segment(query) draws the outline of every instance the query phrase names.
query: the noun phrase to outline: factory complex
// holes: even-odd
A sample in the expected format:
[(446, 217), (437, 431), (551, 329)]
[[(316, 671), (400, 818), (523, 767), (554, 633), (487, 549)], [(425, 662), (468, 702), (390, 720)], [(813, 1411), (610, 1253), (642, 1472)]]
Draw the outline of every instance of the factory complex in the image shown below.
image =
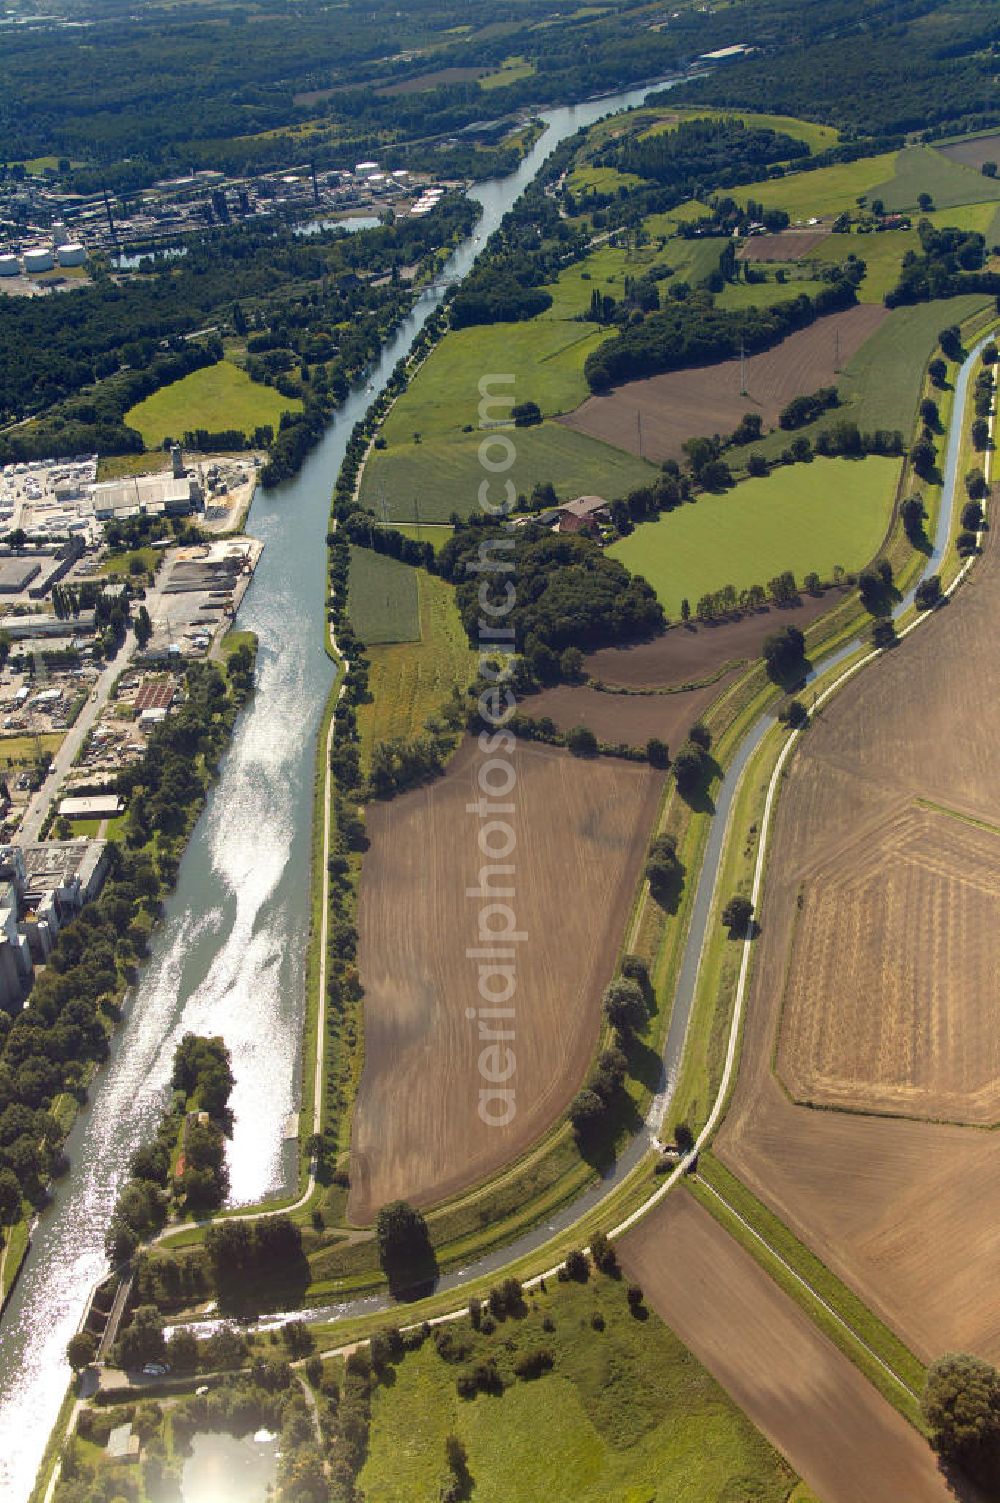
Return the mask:
[(183, 253), (182, 236), (219, 224), (285, 219), (307, 232), (330, 228), (365, 228), (382, 211), (422, 216), (432, 210), (446, 191), (466, 186), (460, 182), (435, 182), (428, 174), (385, 168), (376, 160), (365, 160), (350, 168), (319, 171), (309, 163), (247, 178), (231, 178), (210, 169), (159, 181), (122, 204), (105, 194), (77, 194), (58, 191), (52, 174), (43, 172), (12, 183), (0, 182), (0, 292), (28, 294), (88, 284), (88, 264), (95, 255), (107, 256), (114, 268), (128, 271), (138, 265), (133, 251)]

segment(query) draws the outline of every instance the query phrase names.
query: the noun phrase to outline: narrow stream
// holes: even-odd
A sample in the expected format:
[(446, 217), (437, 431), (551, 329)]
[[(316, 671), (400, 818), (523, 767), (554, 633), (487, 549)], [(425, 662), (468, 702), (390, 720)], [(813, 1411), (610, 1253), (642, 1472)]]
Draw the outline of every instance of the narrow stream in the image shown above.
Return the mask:
[[(229, 1153), (233, 1204), (250, 1203), (288, 1188), (294, 1179), (295, 1145), (285, 1137), (297, 1104), (309, 910), (310, 827), (317, 727), (333, 677), (322, 646), (326, 558), (323, 544), (332, 489), (351, 430), (443, 294), (429, 291), (390, 341), (366, 383), (355, 390), (298, 476), (285, 486), (257, 492), (246, 528), (266, 546), (237, 623), (259, 635), (258, 685), (181, 865), (179, 881), (115, 1045), (66, 1146), (73, 1166), (35, 1230), (32, 1249), (0, 1326), (0, 1497), (4, 1503), (25, 1503), (70, 1377), (64, 1350), (83, 1313), (90, 1289), (106, 1270), (103, 1236), (131, 1154), (150, 1130), (162, 1106), (174, 1045), (186, 1030), (223, 1035), (233, 1055), (235, 1127)], [(454, 252), (443, 274), (449, 279), (464, 277), (480, 248), (559, 141), (603, 116), (639, 105), (650, 90), (644, 87), (543, 114), (548, 128), (514, 173), (471, 190), (484, 212), (472, 235)]]

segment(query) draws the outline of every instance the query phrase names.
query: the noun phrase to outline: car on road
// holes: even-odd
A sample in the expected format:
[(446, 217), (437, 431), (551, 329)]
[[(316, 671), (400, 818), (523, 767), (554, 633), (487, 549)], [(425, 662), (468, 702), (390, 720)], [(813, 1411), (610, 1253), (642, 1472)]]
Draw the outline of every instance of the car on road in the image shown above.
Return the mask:
[(169, 1365), (155, 1362), (151, 1362), (144, 1365), (141, 1372), (146, 1376), (153, 1376), (157, 1377), (164, 1376), (169, 1372)]

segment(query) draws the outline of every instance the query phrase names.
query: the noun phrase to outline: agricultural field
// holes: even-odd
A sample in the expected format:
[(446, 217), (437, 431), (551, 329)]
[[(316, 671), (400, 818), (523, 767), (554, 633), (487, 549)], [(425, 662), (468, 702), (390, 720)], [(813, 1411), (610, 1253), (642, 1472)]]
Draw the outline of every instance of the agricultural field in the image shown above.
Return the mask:
[[(771, 349), (748, 357), (746, 364), (746, 394), (740, 394), (741, 370), (738, 358), (687, 370), (669, 372), (624, 384), (606, 395), (592, 396), (559, 423), (578, 432), (637, 452), (641, 424), (642, 454), (656, 461), (683, 456), (683, 441), (695, 435), (732, 432), (747, 411), (760, 413), (766, 428), (775, 425), (781, 411), (793, 397), (844, 380), (837, 367), (838, 340), (840, 366), (846, 368), (889, 316), (885, 308), (859, 305), (839, 314), (829, 315), (796, 332)], [(940, 309), (936, 309), (934, 329), (911, 382), (915, 393), (907, 409), (906, 424), (911, 421), (923, 365), (940, 324)], [(893, 319), (905, 310), (893, 310)]]
[(420, 635), (417, 582), (417, 570), (386, 555), (380, 555), (367, 548), (351, 547), (348, 595), (348, 612), (355, 631), (367, 645), (415, 642)]
[(633, 187), (639, 185), (643, 180), (635, 174), (621, 172), (612, 167), (601, 167), (590, 164), (586, 164), (574, 168), (568, 179), (568, 185), (573, 192), (578, 193), (596, 192), (602, 194), (613, 194), (623, 187)]
[(899, 281), (903, 260), (907, 253), (921, 254), (921, 242), (916, 228), (837, 236), (836, 243), (842, 246), (841, 255), (852, 253), (865, 262), (866, 273), (858, 289), (858, 297), (863, 302), (881, 305), (887, 293), (896, 287)]
[(644, 132), (644, 136), (652, 136), (674, 128), (682, 120), (713, 118), (737, 118), (753, 129), (767, 129), (786, 134), (805, 143), (813, 154), (827, 151), (838, 143), (839, 132), (833, 127), (788, 116), (765, 113), (754, 113), (742, 110), (688, 108), (676, 110)]
[(992, 161), (1000, 164), (1000, 133), (993, 131), (945, 144), (939, 143), (936, 149), (952, 162), (979, 170), (985, 162)]
[[(901, 794), (877, 820), (865, 819), (863, 831), (852, 828), (835, 850), (800, 875), (800, 903), (790, 949), (777, 1063), (777, 1072), (794, 1099), (815, 1105), (949, 1120), (984, 1126), (1000, 1121), (1000, 1040), (988, 1009), (964, 1010), (962, 994), (989, 995), (1000, 952), (990, 937), (1000, 911), (1000, 832)], [(921, 925), (934, 944), (914, 945), (906, 916), (912, 909), (925, 916)], [(928, 1044), (915, 1050), (913, 1041), (927, 1038)], [(961, 1029), (952, 1022), (965, 1014)]]
[[(546, 417), (572, 412), (589, 396), (583, 370), (588, 354), (615, 331), (579, 319), (587, 312), (594, 290), (621, 298), (626, 278), (641, 276), (655, 265), (670, 265), (675, 278), (697, 285), (717, 267), (721, 248), (715, 241), (671, 239), (677, 216), (653, 216), (646, 226), (649, 239), (643, 247), (600, 245), (583, 261), (566, 268), (547, 290), (554, 299), (550, 308), (533, 320), (450, 331), (434, 349), (381, 428), (387, 447), (372, 452), (363, 475), (361, 500), (381, 515), (384, 496), (387, 516), (395, 521), (446, 521), (454, 511), (466, 516), (474, 507), (483, 472), (479, 459), (479, 382), (485, 372), (514, 375), (514, 401), (535, 401)], [(583, 443), (548, 423), (518, 431), (515, 485), (527, 494), (537, 482), (550, 481), (564, 500), (582, 494), (622, 495), (653, 478), (651, 468), (612, 447)]]
[[(465, 517), (478, 507), (478, 495), (484, 472), (479, 459), (480, 431), (413, 444), (401, 444), (373, 454), (365, 468), (361, 491), (361, 503), (380, 512), (384, 496), (389, 519), (410, 523), (447, 522), (454, 511)], [(551, 421), (511, 432), (518, 456), (509, 474), (518, 492), (528, 494), (535, 483), (551, 480), (561, 500), (585, 494), (600, 494), (611, 500), (653, 480), (657, 473), (654, 466), (622, 450)]]
[[(374, 1398), (368, 1459), (358, 1481), (366, 1496), (382, 1503), (432, 1503), (440, 1496), (447, 1435), (456, 1434), (465, 1444), (476, 1503), (609, 1503), (750, 1503), (784, 1503), (790, 1495), (799, 1500), (794, 1473), (751, 1425), (702, 1366), (654, 1314), (638, 1320), (628, 1312), (623, 1282), (594, 1274), (588, 1283), (554, 1284), (546, 1293), (531, 1292), (524, 1315), (504, 1320), (492, 1336), (475, 1332), (465, 1320), (447, 1328), (458, 1342), (469, 1345), (469, 1364), (494, 1357), (505, 1379), (504, 1395), (459, 1399), (454, 1380), (464, 1365), (443, 1360), (431, 1339), (396, 1365), (393, 1383), (379, 1385)], [(553, 1369), (532, 1382), (513, 1378), (517, 1357), (541, 1347), (552, 1352)], [(594, 1329), (595, 1314), (603, 1319), (603, 1329)]]
[(767, 179), (735, 189), (733, 194), (742, 202), (752, 199), (770, 208), (785, 209), (793, 224), (813, 218), (833, 218), (843, 212), (856, 213), (858, 196), (875, 197), (874, 191), (894, 175), (897, 152), (889, 152), (850, 163), (841, 163), (807, 172), (793, 173), (781, 178)]
[(538, 719), (548, 716), (562, 732), (581, 725), (591, 730), (604, 743), (643, 746), (654, 736), (676, 750), (685, 739), (688, 731), (732, 678), (730, 674), (700, 688), (666, 694), (612, 694), (585, 685), (560, 684), (520, 700), (519, 713)]
[(749, 236), (738, 253), (737, 259), (759, 262), (777, 261), (781, 262), (796, 261), (803, 257), (835, 250), (837, 242), (830, 243), (830, 232), (826, 228), (815, 230), (792, 230)]
[(477, 82), (489, 70), (480, 66), (454, 66), (442, 68), (375, 89), (374, 92), (383, 97), (391, 97), (402, 96), (455, 84)]
[(270, 387), (253, 382), (241, 369), (225, 359), (214, 365), (197, 370), (154, 393), (125, 413), (125, 424), (140, 433), (147, 449), (156, 449), (168, 436), (180, 441), (184, 432), (202, 428), (214, 433), (233, 428), (250, 435), (258, 426), (270, 424), (276, 431), (283, 411), (302, 409), (298, 398), (286, 398)]
[(535, 65), (524, 58), (515, 56), (505, 59), (498, 71), (487, 74), (479, 78), (479, 87), (487, 92), (506, 87), (512, 84), (533, 76), (536, 71)]
[(454, 589), (446, 582), (419, 569), (407, 569), (415, 577), (417, 593), (418, 631), (416, 638), (391, 645), (371, 646), (368, 651), (370, 701), (359, 707), (358, 720), (363, 759), (367, 762), (373, 744), (398, 738), (405, 739), (419, 733), (427, 719), (447, 701), (455, 688), (462, 692), (475, 677), (476, 655), (471, 649), (455, 603)]
[(636, 689), (698, 684), (722, 670), (760, 655), (765, 636), (785, 625), (794, 625), (804, 630), (824, 612), (833, 608), (843, 597), (838, 589), (819, 595), (803, 595), (799, 604), (780, 607), (772, 606), (734, 620), (700, 623), (694, 621), (675, 627), (653, 639), (626, 647), (605, 647), (585, 656), (585, 668), (591, 679), (612, 686)]
[[(475, 964), (465, 953), (477, 943), (480, 907), (466, 896), (485, 863), (477, 841), (478, 822), (466, 806), (476, 800), (481, 755), (471, 737), (454, 757), (443, 779), (369, 809), (359, 905), (359, 969), (365, 992), (365, 1062), (353, 1118), (348, 1216), (356, 1224), (370, 1224), (379, 1206), (399, 1196), (427, 1206), (476, 1182), (513, 1160), (558, 1119), (579, 1087), (598, 1039), (602, 990), (610, 979), (664, 778), (645, 765), (610, 760), (581, 761), (558, 749), (519, 743), (509, 755), (515, 771), (517, 794), (510, 823), (514, 827), (518, 933), (514, 1033), (516, 1113), (506, 1125), (488, 1125), (480, 1116), (479, 1033), (468, 1011), (477, 997)], [(566, 872), (575, 879), (567, 902)]]
[[(805, 734), (786, 773), (771, 842), (739, 1080), (715, 1148), (719, 1157), (926, 1362), (948, 1350), (969, 1350), (995, 1361), (1000, 1355), (1000, 1314), (982, 1295), (1000, 1258), (1000, 1139), (966, 1124), (1000, 1120), (993, 999), (1000, 958), (997, 880), (1000, 802), (994, 771), (1000, 720), (1000, 664), (982, 645), (992, 637), (1000, 603), (1000, 551), (989, 532), (985, 554), (946, 609), (842, 690)], [(777, 1068), (803, 1095), (835, 1109), (817, 1111), (794, 1102), (771, 1068), (777, 1050)], [(837, 984), (832, 995), (824, 925), (837, 943)], [(835, 886), (836, 912), (822, 905), (821, 890), (827, 878)]]
[(861, 196), (869, 203), (880, 198), (889, 210), (916, 211), (920, 193), (929, 193), (937, 210), (990, 201), (1000, 201), (1000, 185), (930, 146), (912, 146), (896, 151), (807, 172), (794, 173), (779, 179), (769, 179), (737, 189), (740, 200), (754, 199), (789, 213), (793, 225), (815, 217), (828, 220), (844, 212), (856, 214)]
[(710, 214), (710, 206), (701, 200), (691, 199), (663, 213), (648, 215), (644, 221), (644, 227), (650, 234), (669, 236), (675, 233), (677, 225), (703, 218)]
[(765, 308), (803, 294), (812, 297), (823, 291), (828, 284), (809, 274), (809, 262), (801, 268), (794, 266), (786, 268), (787, 281), (779, 282), (765, 265), (756, 268), (768, 278), (763, 282), (748, 283), (744, 281), (728, 282), (715, 299), (715, 306), (729, 310), (738, 310), (752, 307)]
[(812, 570), (828, 581), (837, 564), (849, 572), (859, 569), (875, 555), (886, 531), (894, 499), (899, 461), (873, 456), (862, 460), (819, 458), (809, 464), (779, 467), (766, 477), (745, 480), (726, 493), (700, 495), (694, 504), (682, 506), (637, 529), (610, 547), (609, 553), (651, 584), (669, 616), (677, 618), (684, 597), (694, 606), (699, 597), (733, 583), (737, 591), (766, 581), (789, 568), (799, 581)]
[(688, 1193), (672, 1194), (621, 1240), (619, 1252), (626, 1274), (642, 1286), (652, 1307), (825, 1503), (886, 1503), (890, 1498), (916, 1503), (953, 1503), (954, 1495), (925, 1439), (905, 1421), (736, 1241)]
[[(855, 421), (862, 429), (899, 429), (908, 439), (913, 426), (927, 361), (933, 353), (943, 318), (958, 325), (986, 306), (989, 300), (983, 295), (967, 295), (951, 299), (888, 310), (868, 304), (851, 311), (874, 320), (872, 336), (857, 348), (835, 379), (841, 401), (834, 418)], [(777, 430), (746, 449), (732, 451), (737, 464), (750, 449), (774, 456), (788, 444), (788, 434)], [(831, 423), (832, 414), (826, 414), (796, 432), (811, 436)]]
[(961, 163), (930, 146), (912, 144), (899, 152), (893, 174), (872, 189), (869, 198), (881, 198), (889, 210), (902, 211), (917, 210), (919, 194), (929, 193), (937, 210), (950, 209), (962, 205), (987, 202), (1000, 202), (1000, 182), (983, 176), (979, 171)]
[[(574, 320), (588, 312), (594, 290), (621, 298), (626, 277), (634, 279), (646, 275), (656, 266), (670, 266), (675, 280), (697, 284), (718, 268), (721, 251), (719, 242), (712, 239), (685, 239), (676, 236), (663, 246), (650, 243), (641, 246), (601, 245), (583, 260), (565, 268), (554, 282), (544, 288), (553, 298), (552, 306), (529, 324), (511, 327), (529, 329), (553, 320)], [(673, 226), (653, 229), (653, 220), (661, 220), (666, 216), (650, 216), (646, 222), (646, 231), (656, 242), (672, 234)], [(582, 325), (570, 324), (579, 331)], [(583, 381), (583, 396), (588, 389)]]
[[(515, 402), (534, 400), (545, 415), (567, 411), (582, 401), (588, 389), (582, 373), (586, 356), (608, 335), (592, 324), (536, 318), (526, 322), (490, 325), (452, 331), (440, 341), (384, 422), (381, 433), (391, 449), (405, 445), (408, 456), (416, 447), (414, 433), (423, 441), (459, 435), (467, 424), (479, 429), (480, 380), (488, 373), (515, 375), (513, 387), (497, 382), (492, 389), (499, 394), (513, 390)], [(384, 451), (374, 451), (376, 464), (384, 457)]]
[(413, 541), (429, 543), (435, 554), (441, 551), (453, 534), (453, 528), (448, 524), (434, 524), (430, 525), (401, 523), (395, 525), (395, 530)]

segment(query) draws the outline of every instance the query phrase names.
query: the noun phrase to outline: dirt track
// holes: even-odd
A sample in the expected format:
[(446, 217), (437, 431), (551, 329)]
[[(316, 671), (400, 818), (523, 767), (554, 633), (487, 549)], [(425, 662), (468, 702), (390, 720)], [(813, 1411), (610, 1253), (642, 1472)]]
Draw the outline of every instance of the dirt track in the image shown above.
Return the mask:
[[(990, 1296), (1000, 1260), (1000, 1135), (975, 1128), (857, 1113), (895, 1111), (923, 1117), (997, 1121), (1000, 1071), (996, 1023), (996, 979), (1000, 974), (1000, 787), (995, 774), (1000, 735), (1000, 657), (994, 649), (1000, 606), (1000, 551), (994, 539), (955, 599), (928, 624), (846, 686), (807, 732), (785, 778), (770, 851), (739, 1080), (716, 1149), (727, 1164), (926, 1359), (957, 1348), (1000, 1359), (1000, 1304)], [(770, 1069), (776, 1043), (779, 1065), (800, 1093), (855, 1112), (810, 1110), (792, 1103)]]
[(697, 682), (729, 663), (759, 657), (765, 637), (788, 624), (803, 629), (842, 599), (839, 591), (830, 590), (819, 596), (802, 595), (801, 604), (780, 608), (775, 606), (734, 620), (711, 624), (694, 622), (672, 628), (656, 638), (628, 647), (607, 647), (585, 656), (585, 667), (590, 677), (608, 684), (631, 688), (668, 687), (676, 684)]
[(651, 1306), (710, 1371), (755, 1424), (826, 1503), (956, 1503), (928, 1445), (714, 1219), (685, 1192), (671, 1195), (618, 1244), (625, 1273), (642, 1287)]
[(731, 433), (746, 412), (759, 413), (766, 427), (774, 427), (781, 411), (793, 397), (836, 383), (836, 335), (839, 331), (841, 369), (889, 315), (885, 307), (861, 303), (842, 313), (824, 316), (808, 328), (793, 333), (777, 347), (747, 358), (747, 395), (740, 395), (740, 361), (736, 359), (708, 366), (667, 373), (624, 384), (607, 395), (589, 397), (579, 408), (556, 421), (634, 454), (639, 454), (638, 413), (641, 417), (642, 457), (654, 461), (683, 457), (682, 442), (695, 435)]
[(465, 807), (479, 797), (477, 779), (483, 757), (470, 737), (442, 779), (368, 812), (369, 850), (364, 858), (359, 913), (359, 967), (365, 990), (365, 1063), (354, 1116), (349, 1214), (353, 1222), (368, 1224), (381, 1204), (400, 1196), (425, 1206), (466, 1187), (515, 1158), (557, 1118), (581, 1084), (598, 1036), (601, 991), (610, 979), (664, 778), (644, 765), (611, 760), (579, 761), (561, 750), (519, 743), (510, 756), (518, 780), (509, 798), (517, 843), (509, 857), (515, 872), (492, 879), (515, 890), (508, 900), (527, 939), (517, 942), (515, 1008), (514, 1031), (516, 1114), (508, 1126), (487, 1126), (479, 1115), (483, 1042), (467, 1010), (482, 1005), (477, 987), (477, 962), (465, 952), (477, 946), (477, 927), (486, 903), (466, 895), (489, 860), (478, 850), (479, 818)]

